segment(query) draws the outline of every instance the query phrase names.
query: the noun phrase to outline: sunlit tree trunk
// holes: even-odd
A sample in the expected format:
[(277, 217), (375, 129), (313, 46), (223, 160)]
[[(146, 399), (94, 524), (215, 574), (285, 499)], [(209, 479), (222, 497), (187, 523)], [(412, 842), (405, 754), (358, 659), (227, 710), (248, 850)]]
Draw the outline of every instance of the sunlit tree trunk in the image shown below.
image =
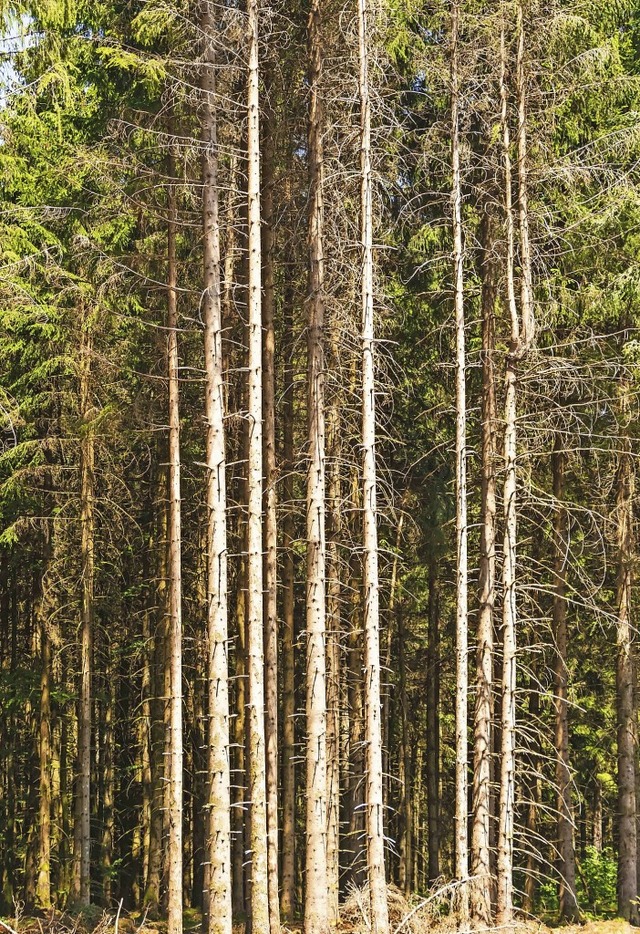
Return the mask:
[(326, 692), (326, 591), (325, 472), (324, 354), (323, 156), (322, 135), (322, 111), (319, 88), (322, 67), (321, 48), (321, 0), (312, 0), (308, 32), (310, 100), (308, 137), (309, 149), (309, 282), (307, 339), (308, 357), (308, 394), (307, 409), (309, 456), (307, 479), (307, 576), (306, 609), (307, 646), (306, 659), (306, 714), (307, 732), (306, 807), (305, 934), (324, 934), (329, 928), (328, 889), (326, 854), (327, 833)]
[(248, 207), (248, 375), (249, 379), (248, 408), (249, 435), (248, 458), (247, 580), (248, 584), (247, 608), (248, 624), (248, 680), (249, 684), (248, 723), (249, 746), (248, 779), (250, 808), (251, 924), (253, 934), (268, 934), (270, 929), (268, 883), (266, 795), (266, 753), (265, 749), (263, 600), (264, 582), (262, 549), (263, 461), (262, 349), (261, 207), (260, 202), (260, 111), (258, 43), (259, 15), (258, 0), (248, 0), (248, 180), (247, 185)]
[(103, 785), (101, 861), (103, 903), (109, 908), (113, 894), (113, 878), (112, 873), (115, 839), (115, 731), (116, 678), (113, 644), (109, 643), (105, 648), (106, 659), (104, 711), (102, 729), (103, 738), (102, 749), (101, 777)]
[(268, 847), (268, 879), (270, 924), (271, 934), (277, 934), (280, 925), (278, 879), (278, 624), (277, 615), (277, 473), (276, 469), (275, 338), (274, 221), (275, 148), (273, 115), (268, 108), (263, 123), (264, 142), (262, 164), (262, 257), (263, 279), (262, 315), (263, 323), (263, 453), (265, 478), (264, 491), (264, 609), (266, 777)]
[[(41, 608), (40, 633), (40, 661), (41, 665), (40, 680), (39, 753), (39, 811), (38, 872), (36, 884), (36, 906), (47, 910), (51, 905), (51, 825), (52, 791), (51, 783), (52, 753), (51, 730), (52, 722), (51, 699), (51, 644), (47, 627), (47, 621), (43, 617)], [(41, 605), (45, 601), (41, 595)], [(44, 546), (48, 551), (48, 543)]]
[(176, 238), (177, 226), (177, 213), (175, 183), (175, 159), (172, 150), (169, 162), (169, 174), (167, 244), (168, 253), (167, 312), (168, 405), (169, 409), (168, 567), (169, 690), (169, 711), (168, 854), (168, 934), (181, 934), (183, 907), (183, 844), (182, 821), (183, 797), (182, 652), (182, 634), (181, 499), (180, 431), (179, 408), (179, 369), (178, 346)]
[(633, 503), (635, 480), (629, 441), (625, 437), (618, 467), (616, 508), (618, 551), (617, 602), (618, 606), (616, 687), (617, 703), (618, 769), (618, 915), (634, 924), (638, 923), (636, 799), (636, 733), (634, 691), (633, 631), (631, 617), (634, 550), (633, 517)]
[(462, 205), (459, 127), (459, 74), (458, 70), (459, 8), (457, 0), (453, 0), (451, 11), (452, 25), (451, 76), (453, 265), (454, 302), (456, 337), (456, 529), (457, 551), (456, 580), (456, 764), (455, 795), (455, 872), (460, 885), (458, 904), (458, 912), (463, 924), (469, 916), (467, 798), (468, 736), (468, 544), (467, 517), (466, 442), (466, 369)]
[(367, 860), (372, 934), (388, 934), (389, 926), (385, 876), (380, 677), (380, 639), (376, 472), (376, 428), (374, 342), (373, 219), (373, 190), (371, 164), (371, 110), (369, 76), (369, 14), (368, 0), (358, 0), (359, 78), (361, 167), (362, 339), (363, 544), (364, 548), (363, 564), (365, 753), (365, 824), (367, 840)]
[(202, 305), (204, 326), (206, 447), (207, 536), (206, 589), (208, 660), (207, 667), (208, 695), (207, 767), (208, 777), (208, 803), (207, 834), (205, 839), (208, 891), (205, 901), (208, 934), (232, 934), (229, 734), (227, 558), (226, 465), (224, 425), (224, 382), (222, 348), (222, 327), (217, 139), (214, 16), (209, 0), (203, 0), (201, 27), (204, 45), (202, 138), (203, 142), (203, 288)]
[(516, 545), (517, 523), (516, 496), (517, 488), (516, 465), (516, 366), (520, 341), (520, 328), (516, 300), (514, 275), (515, 257), (515, 231), (512, 195), (512, 174), (508, 115), (507, 56), (505, 29), (504, 22), (501, 32), (501, 118), (503, 143), (504, 194), (507, 239), (506, 274), (507, 297), (511, 323), (511, 342), (506, 364), (505, 386), (504, 445), (504, 485), (503, 490), (504, 512), (502, 640), (503, 656), (501, 696), (501, 735), (498, 819), (497, 885), (497, 920), (499, 924), (509, 924), (512, 918), (513, 904), (513, 840), (515, 777), (515, 748), (516, 578)]
[(490, 925), (492, 911), (490, 845), (492, 717), (494, 613), (496, 594), (496, 499), (497, 411), (494, 366), (495, 336), (495, 306), (497, 297), (496, 270), (490, 254), (495, 233), (487, 199), (481, 230), (482, 324), (482, 369), (481, 524), (479, 586), (479, 606), (476, 635), (476, 694), (474, 728), (474, 756), (471, 857), (471, 869), (474, 880), (470, 893), (472, 918), (481, 924)]

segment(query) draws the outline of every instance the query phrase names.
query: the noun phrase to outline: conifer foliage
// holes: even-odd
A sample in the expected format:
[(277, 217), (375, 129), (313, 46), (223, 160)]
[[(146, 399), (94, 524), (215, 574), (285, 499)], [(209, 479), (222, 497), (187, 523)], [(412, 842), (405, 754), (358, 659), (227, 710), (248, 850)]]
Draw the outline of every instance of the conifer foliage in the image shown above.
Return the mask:
[(0, 164), (0, 915), (119, 907), (181, 931), (190, 908), (208, 933), (280, 934), (281, 924), (326, 934), (359, 913), (368, 931), (389, 934), (413, 900), (446, 892), (446, 909), (461, 927), (511, 925), (519, 915), (568, 922), (618, 915), (637, 925), (640, 869), (637, 651), (637, 491), (640, 379), (640, 3), (573, 0), (203, 0), (122, 4), (111, 0), (37, 0), (3, 5)]

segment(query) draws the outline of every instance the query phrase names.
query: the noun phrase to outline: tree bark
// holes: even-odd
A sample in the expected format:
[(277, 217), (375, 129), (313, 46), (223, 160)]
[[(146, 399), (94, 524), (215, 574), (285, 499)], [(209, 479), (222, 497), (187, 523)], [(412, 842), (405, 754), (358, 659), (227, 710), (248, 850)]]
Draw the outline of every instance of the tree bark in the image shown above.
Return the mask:
[(426, 687), (427, 701), (426, 772), (428, 820), (428, 883), (433, 884), (440, 876), (440, 704), (439, 690), (440, 676), (439, 590), (436, 558), (432, 556), (429, 563), (428, 630), (427, 663), (427, 683)]
[(634, 547), (632, 503), (635, 489), (635, 480), (629, 442), (625, 437), (618, 467), (616, 508), (617, 518), (618, 556), (617, 598), (618, 609), (616, 687), (617, 705), (618, 771), (618, 915), (633, 924), (638, 924), (640, 920), (638, 914), (636, 802), (636, 733), (634, 695), (633, 631), (631, 617)]
[(168, 526), (168, 582), (169, 676), (169, 760), (168, 817), (169, 825), (168, 850), (168, 934), (181, 934), (183, 909), (183, 835), (182, 831), (183, 785), (182, 664), (182, 632), (181, 501), (180, 427), (179, 412), (179, 381), (176, 242), (177, 212), (175, 184), (175, 157), (172, 147), (169, 159), (168, 219), (167, 224), (167, 330), (169, 453)]
[(465, 923), (469, 916), (468, 815), (467, 775), (468, 761), (468, 543), (467, 516), (466, 441), (466, 368), (462, 207), (459, 128), (459, 78), (458, 69), (459, 9), (458, 0), (452, 0), (451, 14), (452, 24), (451, 83), (453, 256), (454, 302), (456, 337), (456, 529), (457, 551), (456, 582), (456, 705), (455, 716), (456, 728), (455, 823), (455, 872), (460, 885), (458, 896), (458, 911), (461, 922)]
[(371, 165), (371, 109), (369, 79), (369, 15), (368, 0), (358, 0), (359, 80), (361, 166), (362, 330), (362, 358), (363, 536), (364, 556), (363, 560), (365, 755), (365, 822), (367, 841), (367, 870), (369, 886), (371, 934), (388, 934), (389, 926), (385, 873), (380, 678), (380, 641), (376, 471), (376, 430), (374, 344), (373, 220), (373, 191)]
[(82, 425), (80, 452), (81, 565), (82, 569), (81, 614), (81, 665), (78, 734), (78, 775), (76, 809), (74, 828), (74, 900), (80, 907), (90, 903), (90, 843), (92, 687), (92, 649), (94, 606), (94, 541), (95, 529), (94, 506), (94, 442), (91, 424), (91, 402), (90, 391), (92, 340), (88, 316), (83, 312), (80, 357), (80, 413)]
[(248, 87), (248, 269), (249, 375), (248, 420), (249, 425), (247, 559), (248, 597), (247, 601), (249, 701), (248, 706), (249, 728), (249, 776), (251, 875), (251, 923), (254, 934), (266, 934), (270, 931), (267, 846), (264, 672), (263, 595), (264, 585), (262, 548), (263, 464), (262, 357), (262, 305), (260, 174), (260, 112), (258, 43), (259, 13), (258, 0), (247, 0), (249, 56)]
[(51, 906), (51, 818), (52, 796), (51, 779), (52, 757), (51, 732), (51, 645), (46, 620), (41, 618), (40, 635), (40, 649), (41, 663), (40, 686), (39, 755), (39, 825), (38, 870), (36, 885), (36, 907), (48, 910)]
[(293, 290), (288, 282), (284, 304), (284, 322), (285, 354), (283, 400), (283, 479), (282, 494), (285, 511), (283, 521), (283, 561), (282, 582), (283, 604), (282, 655), (283, 659), (282, 714), (282, 889), (280, 908), (285, 923), (291, 923), (295, 913), (295, 863), (296, 847), (295, 820), (296, 798), (295, 768), (295, 569), (293, 548), (295, 536), (295, 526), (293, 508), (294, 493), (293, 480), (294, 458), (294, 359), (293, 308)]
[(265, 481), (264, 488), (264, 586), (265, 704), (267, 824), (269, 912), (271, 934), (277, 934), (280, 924), (278, 882), (278, 650), (277, 601), (277, 488), (275, 421), (275, 345), (274, 219), (275, 149), (273, 116), (268, 107), (263, 124), (264, 142), (262, 164), (262, 253), (263, 287), (262, 305), (263, 335), (263, 451)]
[(412, 785), (411, 748), (409, 717), (409, 702), (407, 690), (406, 663), (406, 636), (403, 609), (399, 604), (396, 611), (398, 638), (398, 661), (401, 714), (402, 764), (403, 779), (401, 785), (400, 815), (401, 821), (401, 834), (399, 852), (400, 857), (399, 868), (399, 885), (407, 898), (413, 891), (413, 818)]
[(504, 203), (507, 239), (506, 274), (507, 301), (511, 320), (511, 337), (505, 372), (504, 487), (503, 601), (502, 632), (503, 654), (501, 700), (501, 732), (498, 829), (497, 874), (497, 924), (511, 924), (513, 912), (513, 853), (515, 774), (516, 678), (516, 620), (517, 486), (516, 465), (517, 443), (517, 362), (522, 356), (521, 333), (515, 294), (515, 231), (512, 196), (512, 176), (508, 114), (507, 55), (504, 20), (501, 31), (500, 86), (504, 176)]
[(553, 491), (556, 509), (556, 517), (554, 527), (554, 588), (553, 617), (556, 652), (554, 671), (555, 741), (557, 759), (556, 772), (558, 822), (559, 884), (559, 912), (561, 921), (572, 923), (579, 919), (576, 888), (576, 866), (573, 836), (572, 797), (572, 783), (569, 754), (568, 693), (568, 644), (566, 591), (567, 587), (567, 553), (568, 549), (567, 528), (567, 511), (563, 501), (564, 493), (564, 467), (565, 459), (561, 437), (558, 433), (552, 457)]
[(114, 885), (112, 871), (115, 840), (115, 775), (114, 720), (116, 697), (115, 685), (116, 681), (113, 657), (114, 651), (111, 642), (105, 648), (106, 656), (104, 713), (102, 728), (103, 736), (101, 769), (103, 786), (101, 860), (103, 904), (107, 907), (111, 907)]
[(305, 934), (325, 934), (329, 929), (328, 887), (326, 853), (327, 836), (326, 687), (326, 604), (325, 463), (324, 357), (323, 155), (322, 134), (322, 110), (319, 85), (322, 69), (321, 46), (321, 0), (312, 0), (308, 27), (310, 100), (308, 136), (310, 193), (309, 198), (309, 282), (307, 339), (308, 359), (308, 392), (307, 409), (309, 456), (307, 479), (307, 576), (306, 609), (307, 646), (306, 671), (307, 684), (306, 703), (307, 739), (306, 746), (306, 865)]
[(224, 420), (224, 388), (220, 267), (220, 245), (216, 97), (215, 26), (211, 0), (203, 0), (201, 26), (204, 45), (202, 138), (203, 142), (203, 291), (202, 302), (204, 326), (206, 445), (207, 540), (206, 578), (208, 715), (207, 747), (208, 797), (207, 837), (205, 842), (208, 890), (206, 919), (208, 934), (231, 934), (232, 927), (228, 663), (228, 641), (226, 463)]
[(474, 755), (471, 858), (471, 869), (474, 880), (470, 893), (472, 918), (481, 925), (490, 925), (492, 916), (491, 831), (491, 782), (493, 698), (493, 665), (494, 615), (496, 595), (496, 496), (497, 412), (494, 365), (495, 341), (495, 306), (497, 298), (496, 270), (490, 254), (493, 244), (493, 230), (491, 210), (488, 198), (485, 203), (481, 229), (482, 327), (482, 365), (481, 518), (479, 578), (479, 608), (476, 633), (476, 696), (474, 722)]

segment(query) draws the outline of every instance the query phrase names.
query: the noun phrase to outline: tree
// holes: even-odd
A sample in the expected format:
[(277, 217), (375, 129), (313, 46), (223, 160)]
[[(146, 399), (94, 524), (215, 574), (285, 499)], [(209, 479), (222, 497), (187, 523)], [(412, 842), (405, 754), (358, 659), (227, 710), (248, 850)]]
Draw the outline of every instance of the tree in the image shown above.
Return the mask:
[[(175, 185), (175, 157), (171, 148), (168, 163), (169, 186), (168, 190), (167, 243), (167, 351), (169, 438), (168, 527), (168, 599), (169, 705), (169, 766), (168, 803), (169, 833), (168, 842), (168, 934), (181, 934), (183, 910), (183, 778), (182, 661), (182, 555), (180, 431), (176, 237), (177, 231), (177, 209)], [(168, 132), (173, 135), (173, 125)]]
[(319, 84), (322, 70), (321, 0), (313, 0), (308, 25), (310, 95), (308, 141), (309, 157), (309, 281), (307, 338), (308, 356), (308, 389), (307, 412), (309, 447), (309, 461), (307, 477), (307, 575), (306, 620), (307, 637), (306, 668), (307, 685), (306, 698), (307, 745), (306, 792), (306, 865), (305, 934), (325, 934), (329, 929), (327, 864), (326, 659), (325, 651), (326, 633), (325, 431), (324, 390), (324, 266), (323, 245), (324, 229), (323, 206), (323, 126)]
[(453, 0), (451, 8), (451, 112), (453, 247), (453, 278), (456, 336), (456, 524), (457, 546), (456, 615), (456, 841), (456, 874), (461, 884), (459, 906), (461, 921), (465, 922), (469, 914), (468, 867), (468, 804), (467, 800), (468, 718), (467, 706), (468, 688), (468, 549), (466, 443), (466, 372), (463, 239), (459, 125), (459, 111), (460, 101), (458, 47), (460, 10), (457, 0)]
[(264, 704), (263, 581), (262, 534), (263, 475), (262, 422), (262, 301), (260, 185), (260, 116), (258, 44), (259, 12), (257, 0), (248, 0), (248, 83), (247, 87), (248, 127), (247, 157), (248, 161), (248, 327), (249, 331), (248, 376), (248, 418), (249, 422), (248, 463), (247, 576), (248, 676), (249, 692), (248, 715), (249, 746), (248, 779), (250, 807), (251, 893), (251, 928), (254, 932), (269, 931), (269, 909), (267, 857), (266, 782)]
[(207, 479), (207, 542), (208, 732), (208, 817), (206, 855), (208, 868), (207, 917), (209, 934), (230, 934), (232, 926), (231, 882), (229, 720), (228, 671), (227, 642), (228, 638), (226, 458), (224, 424), (224, 380), (222, 350), (222, 310), (221, 306), (218, 148), (216, 111), (215, 40), (213, 16), (208, 0), (202, 0), (202, 31), (204, 46), (202, 83), (203, 99), (202, 135), (203, 141), (203, 231), (204, 259), (202, 303), (203, 307), (206, 381), (205, 392)]
[(359, 81), (361, 176), (361, 233), (362, 267), (361, 298), (362, 306), (362, 442), (363, 452), (362, 485), (363, 531), (364, 687), (365, 723), (365, 804), (367, 847), (367, 869), (370, 897), (371, 925), (373, 934), (388, 934), (389, 926), (385, 878), (381, 706), (380, 694), (379, 595), (376, 477), (376, 425), (374, 347), (373, 188), (371, 161), (371, 107), (369, 81), (369, 9), (367, 0), (358, 0)]

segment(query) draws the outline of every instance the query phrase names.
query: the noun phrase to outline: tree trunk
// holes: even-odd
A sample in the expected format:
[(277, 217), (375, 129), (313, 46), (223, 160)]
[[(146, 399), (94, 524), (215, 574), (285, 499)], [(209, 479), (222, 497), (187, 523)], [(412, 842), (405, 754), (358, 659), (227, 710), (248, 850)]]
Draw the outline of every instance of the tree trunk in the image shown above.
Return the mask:
[(90, 899), (90, 816), (91, 794), (91, 721), (92, 699), (92, 652), (94, 601), (94, 441), (91, 426), (91, 409), (90, 388), (92, 342), (89, 322), (85, 313), (82, 319), (82, 329), (80, 355), (80, 412), (82, 423), (82, 433), (80, 449), (81, 564), (82, 570), (81, 619), (81, 668), (78, 731), (78, 775), (74, 837), (74, 900), (78, 906), (88, 906)]
[(427, 663), (427, 683), (426, 687), (427, 703), (426, 770), (428, 822), (428, 883), (433, 884), (440, 876), (440, 722), (439, 714), (440, 710), (439, 684), (440, 680), (439, 621), (439, 592), (436, 559), (432, 556), (429, 563), (428, 630)]
[(295, 526), (293, 508), (294, 492), (293, 481), (294, 459), (294, 345), (293, 322), (293, 290), (288, 282), (285, 294), (284, 309), (284, 324), (285, 352), (283, 402), (283, 467), (284, 473), (282, 491), (285, 512), (283, 520), (283, 560), (282, 583), (283, 605), (282, 656), (283, 657), (282, 712), (282, 875), (281, 913), (284, 921), (289, 924), (293, 921), (295, 910), (295, 819), (296, 799), (295, 766), (295, 569), (293, 548), (295, 536)]
[(305, 914), (305, 934), (324, 934), (329, 928), (328, 889), (326, 854), (327, 806), (326, 718), (326, 548), (325, 525), (325, 432), (324, 391), (324, 302), (322, 109), (319, 94), (319, 83), (322, 71), (320, 0), (313, 0), (309, 20), (308, 39), (309, 49), (310, 106), (308, 135), (310, 184), (309, 207), (309, 283), (307, 340), (308, 350), (308, 400), (307, 404), (309, 459), (307, 479), (307, 582), (306, 605), (307, 648), (306, 669), (307, 685), (306, 702), (307, 740)]
[(275, 179), (275, 149), (273, 116), (268, 109), (263, 124), (264, 146), (262, 165), (262, 257), (263, 279), (262, 314), (263, 324), (263, 449), (265, 481), (264, 490), (264, 610), (266, 777), (268, 849), (268, 880), (270, 927), (271, 934), (277, 934), (280, 926), (278, 880), (278, 656), (277, 597), (277, 489), (275, 422), (275, 354), (274, 209), (273, 198)]
[[(233, 779), (234, 796), (232, 822), (232, 899), (233, 915), (239, 918), (246, 909), (245, 894), (245, 839), (248, 846), (248, 826), (246, 825), (247, 805), (245, 797), (246, 789), (246, 715), (247, 699), (247, 650), (246, 635), (247, 631), (246, 614), (247, 592), (246, 562), (243, 556), (240, 561), (237, 571), (236, 592), (236, 622), (237, 628), (235, 658), (235, 714), (233, 722), (233, 732), (235, 752), (235, 769)], [(246, 543), (246, 534), (240, 538)]]
[(530, 776), (528, 792), (529, 797), (526, 803), (526, 812), (527, 856), (522, 904), (522, 912), (531, 916), (535, 910), (537, 886), (539, 875), (540, 854), (538, 823), (538, 813), (542, 798), (541, 794), (542, 790), (540, 777), (541, 767), (541, 746), (538, 731), (538, 724), (540, 720), (540, 694), (539, 681), (536, 675), (536, 667), (534, 662), (528, 695), (528, 707), (530, 726), (528, 765)]
[(396, 613), (398, 636), (398, 659), (402, 738), (402, 762), (403, 780), (401, 784), (401, 799), (400, 804), (401, 834), (399, 852), (400, 857), (399, 870), (399, 885), (407, 898), (413, 892), (413, 820), (411, 746), (409, 720), (409, 703), (407, 691), (406, 662), (406, 634), (402, 607), (398, 606)]
[(569, 754), (568, 709), (568, 655), (567, 602), (566, 598), (568, 545), (567, 530), (567, 511), (563, 502), (564, 492), (564, 456), (561, 437), (558, 433), (552, 458), (553, 489), (556, 511), (554, 530), (554, 587), (553, 618), (556, 652), (554, 671), (555, 743), (557, 759), (556, 766), (556, 783), (558, 791), (558, 845), (560, 882), (559, 887), (559, 920), (571, 923), (579, 920), (576, 887), (576, 867), (573, 837), (572, 796), (572, 783)]
[(512, 196), (512, 177), (508, 115), (507, 57), (504, 21), (501, 32), (501, 65), (500, 84), (504, 177), (504, 202), (507, 236), (506, 277), (507, 297), (511, 323), (511, 339), (505, 375), (504, 483), (503, 607), (502, 628), (503, 655), (501, 699), (501, 730), (497, 870), (497, 924), (511, 924), (513, 911), (513, 853), (515, 774), (516, 672), (516, 554), (517, 516), (516, 499), (517, 487), (516, 464), (517, 443), (516, 424), (516, 365), (521, 353), (520, 327), (515, 294), (515, 233)]
[(618, 570), (617, 589), (618, 618), (617, 633), (617, 660), (616, 679), (618, 754), (618, 915), (634, 924), (638, 924), (637, 850), (636, 841), (636, 734), (634, 700), (633, 628), (631, 618), (631, 606), (633, 579), (634, 542), (633, 533), (633, 502), (635, 483), (629, 440), (625, 438), (618, 468), (617, 487)]
[[(351, 552), (349, 586), (351, 610), (350, 628), (348, 639), (348, 671), (347, 692), (348, 730), (348, 756), (349, 768), (347, 780), (347, 791), (344, 798), (345, 814), (348, 826), (345, 844), (348, 852), (349, 868), (348, 878), (350, 883), (359, 887), (364, 886), (364, 780), (364, 754), (363, 669), (362, 646), (363, 636), (360, 599), (361, 577), (360, 556), (353, 548)], [(355, 507), (359, 503), (358, 478), (353, 477), (352, 501)], [(358, 525), (355, 511), (351, 535), (356, 541)]]
[(40, 701), (39, 740), (39, 821), (38, 872), (36, 886), (36, 907), (47, 910), (51, 907), (51, 814), (52, 798), (51, 779), (52, 757), (51, 734), (51, 645), (47, 628), (47, 621), (42, 617), (40, 632), (41, 675), (40, 680), (41, 693)]
[(169, 459), (168, 520), (168, 618), (169, 638), (168, 642), (170, 683), (169, 702), (169, 766), (168, 811), (169, 827), (168, 850), (168, 934), (181, 934), (183, 907), (183, 837), (182, 833), (183, 779), (182, 687), (181, 540), (181, 489), (178, 346), (176, 236), (177, 212), (175, 184), (175, 157), (172, 149), (169, 160), (169, 178), (167, 240), (168, 273), (167, 284), (167, 351), (168, 373)]
[(472, 820), (471, 867), (474, 881), (470, 891), (472, 919), (483, 925), (490, 925), (492, 913), (491, 834), (491, 806), (493, 690), (493, 652), (494, 614), (496, 595), (496, 459), (497, 411), (494, 366), (495, 340), (495, 306), (497, 298), (496, 269), (490, 254), (493, 244), (493, 228), (488, 197), (481, 226), (482, 330), (482, 360), (481, 525), (479, 579), (479, 606), (476, 635), (476, 697), (474, 723), (474, 758)]
[(115, 775), (114, 720), (116, 696), (115, 686), (116, 682), (113, 658), (113, 647), (110, 642), (105, 648), (106, 655), (104, 713), (102, 730), (103, 734), (101, 772), (103, 787), (102, 815), (101, 866), (103, 903), (106, 907), (110, 907), (113, 896), (113, 875), (112, 871), (115, 839)]
[(203, 142), (203, 294), (202, 303), (204, 326), (206, 449), (207, 532), (206, 591), (208, 659), (207, 666), (208, 696), (207, 766), (208, 776), (208, 816), (205, 846), (207, 868), (206, 918), (208, 934), (232, 934), (231, 875), (229, 721), (228, 668), (227, 645), (228, 636), (226, 470), (224, 423), (224, 388), (220, 267), (220, 246), (215, 61), (215, 29), (213, 12), (209, 0), (203, 0), (202, 17), (202, 33), (204, 45), (202, 138)]
[[(165, 687), (165, 652), (168, 619), (166, 601), (168, 512), (167, 471), (163, 465), (158, 472), (158, 488), (155, 512), (155, 553), (157, 584), (154, 596), (154, 616), (153, 643), (150, 648), (151, 682), (153, 690), (150, 708), (151, 719), (150, 732), (151, 806), (149, 840), (148, 871), (145, 881), (144, 904), (151, 918), (157, 917), (160, 908), (163, 855), (163, 838), (165, 785), (168, 769), (165, 760), (165, 711), (168, 699)], [(165, 450), (163, 438), (157, 448), (158, 452)]]
[(374, 337), (373, 226), (373, 191), (371, 165), (371, 110), (368, 67), (369, 17), (368, 0), (358, 0), (359, 78), (361, 165), (362, 341), (363, 549), (363, 560), (365, 755), (365, 821), (367, 841), (367, 864), (372, 934), (388, 934), (389, 928), (385, 872), (380, 679), (379, 585), (376, 486), (376, 435)]
[(462, 206), (459, 129), (459, 86), (458, 63), (459, 11), (458, 0), (453, 0), (451, 9), (452, 27), (451, 78), (452, 172), (453, 254), (454, 300), (456, 337), (456, 529), (457, 551), (456, 580), (456, 708), (455, 713), (456, 751), (455, 798), (455, 872), (460, 885), (458, 896), (458, 913), (463, 924), (467, 921), (469, 913), (468, 862), (468, 801), (467, 784), (468, 750), (468, 543), (467, 516), (466, 445), (466, 371)]
[(249, 383), (248, 408), (249, 436), (248, 463), (248, 516), (247, 539), (248, 614), (249, 738), (249, 776), (251, 879), (251, 923), (254, 934), (268, 934), (270, 929), (268, 881), (264, 699), (263, 579), (262, 536), (263, 475), (262, 346), (260, 163), (258, 24), (258, 0), (247, 0), (249, 54), (248, 91), (248, 261)]

